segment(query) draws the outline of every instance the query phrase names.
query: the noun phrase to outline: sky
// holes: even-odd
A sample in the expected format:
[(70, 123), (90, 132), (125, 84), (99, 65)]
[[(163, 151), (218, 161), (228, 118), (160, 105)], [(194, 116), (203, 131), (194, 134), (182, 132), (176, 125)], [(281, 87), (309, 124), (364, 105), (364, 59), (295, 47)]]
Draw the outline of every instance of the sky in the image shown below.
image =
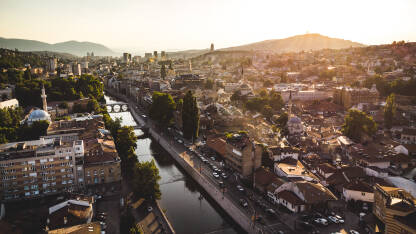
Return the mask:
[(278, 39), (306, 33), (319, 33), (326, 36), (345, 39), (369, 45), (390, 43), (395, 40), (416, 41), (416, 0), (218, 0), (119, 0), (115, 1), (99, 0), (0, 0), (0, 37), (38, 40), (49, 43), (54, 43), (72, 40), (93, 42), (102, 44), (116, 50), (147, 51), (162, 50), (166, 51), (208, 48), (212, 42), (217, 49), (271, 39)]

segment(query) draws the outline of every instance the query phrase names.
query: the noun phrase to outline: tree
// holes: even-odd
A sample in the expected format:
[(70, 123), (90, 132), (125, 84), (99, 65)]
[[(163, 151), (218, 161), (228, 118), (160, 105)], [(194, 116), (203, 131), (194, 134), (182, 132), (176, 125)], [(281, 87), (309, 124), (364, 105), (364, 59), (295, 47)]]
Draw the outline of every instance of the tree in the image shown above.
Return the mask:
[(158, 182), (161, 178), (159, 174), (159, 170), (156, 166), (154, 160), (146, 162), (139, 162), (135, 164), (134, 171), (134, 176), (131, 182), (131, 184), (134, 194), (138, 197), (142, 197), (148, 199), (160, 199), (161, 195), (160, 188)]
[(199, 110), (197, 104), (196, 97), (194, 97), (191, 91), (188, 91), (185, 96), (183, 100), (182, 114), (183, 132), (185, 138), (188, 139), (195, 139), (198, 137), (199, 131)]
[(92, 98), (88, 101), (87, 106), (87, 111), (91, 113), (92, 112), (96, 113), (96, 114), (100, 112), (101, 109), (99, 104), (97, 100), (94, 98)]
[(134, 165), (138, 162), (137, 157), (135, 153), (135, 149), (137, 148), (137, 143), (136, 145), (137, 138), (134, 132), (134, 129), (130, 126), (123, 126), (117, 130), (117, 134), (115, 139), (117, 151), (121, 159), (121, 167), (123, 174), (127, 178), (131, 178), (134, 174)]
[(287, 126), (288, 118), (288, 114), (285, 112), (283, 113), (277, 118), (276, 122), (277, 128), (282, 129), (286, 128)]
[(165, 64), (162, 64), (160, 72), (161, 72), (161, 78), (164, 80), (166, 76), (167, 73), (166, 70)]
[(344, 123), (342, 127), (342, 133), (347, 136), (353, 139), (360, 140), (366, 135), (370, 136), (374, 135), (377, 129), (377, 125), (371, 116), (369, 116), (365, 113), (361, 111), (353, 109), (350, 109), (344, 120)]
[(119, 229), (121, 234), (130, 234), (132, 229), (136, 228), (135, 221), (135, 219), (132, 213), (131, 208), (128, 208), (120, 217), (120, 225)]
[(32, 79), (30, 69), (29, 68), (24, 71), (24, 75), (23, 76), (25, 80), (31, 80)]
[(152, 104), (150, 107), (149, 114), (150, 118), (154, 120), (163, 127), (169, 126), (173, 121), (173, 112), (176, 108), (176, 105), (170, 94), (158, 92), (154, 92), (152, 96)]
[(386, 104), (384, 110), (384, 123), (386, 127), (386, 128), (390, 129), (392, 127), (394, 116), (395, 118), (396, 111), (395, 94), (393, 93), (389, 95), (386, 100)]
[(269, 105), (275, 110), (279, 110), (283, 107), (284, 103), (280, 93), (273, 91), (269, 93)]
[(214, 85), (214, 83), (212, 79), (207, 79), (204, 86), (205, 86), (205, 89), (213, 89)]
[(273, 110), (271, 106), (267, 105), (266, 104), (263, 108), (262, 113), (265, 117), (269, 119), (270, 118), (273, 116)]

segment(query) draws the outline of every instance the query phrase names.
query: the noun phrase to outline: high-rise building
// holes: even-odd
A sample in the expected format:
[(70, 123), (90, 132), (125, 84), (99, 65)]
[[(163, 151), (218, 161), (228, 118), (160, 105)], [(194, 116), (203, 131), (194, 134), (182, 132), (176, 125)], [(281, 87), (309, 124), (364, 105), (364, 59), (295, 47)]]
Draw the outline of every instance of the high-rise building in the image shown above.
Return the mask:
[(164, 59), (166, 58), (166, 52), (165, 51), (161, 51), (161, 58)]
[(210, 51), (214, 51), (214, 44), (212, 43), (211, 42)]
[(158, 57), (158, 53), (159, 52), (155, 51), (153, 53), (154, 58), (157, 59)]
[(81, 71), (81, 65), (79, 63), (75, 62), (74, 62), (72, 66), (72, 71), (74, 75), (78, 75), (80, 76), (82, 72)]
[(127, 53), (123, 53), (123, 57), (122, 62), (126, 64), (127, 64), (131, 62), (131, 54)]
[(145, 53), (145, 58), (148, 59), (152, 57), (152, 53)]
[(49, 65), (48, 67), (50, 72), (54, 72), (57, 68), (57, 58), (53, 58), (49, 59)]

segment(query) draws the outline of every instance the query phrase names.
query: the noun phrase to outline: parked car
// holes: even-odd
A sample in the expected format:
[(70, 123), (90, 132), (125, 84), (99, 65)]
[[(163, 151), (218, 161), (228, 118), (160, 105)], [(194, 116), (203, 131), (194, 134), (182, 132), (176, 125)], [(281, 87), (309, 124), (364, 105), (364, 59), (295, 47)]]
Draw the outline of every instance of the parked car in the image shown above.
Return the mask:
[(223, 188), (225, 187), (225, 185), (223, 181), (220, 181), (219, 184), (220, 187)]
[(328, 219), (333, 223), (339, 223), (338, 219), (333, 216), (328, 216)]
[(215, 172), (212, 173), (212, 174), (214, 178), (219, 179), (219, 175)]
[(227, 174), (223, 172), (222, 175), (221, 173), (222, 178), (227, 179), (228, 177), (228, 175)]
[(154, 209), (150, 206), (148, 206), (147, 209), (148, 212), (152, 212), (153, 210)]
[(243, 200), (245, 199), (240, 199), (239, 202), (241, 206), (245, 208), (249, 206), (248, 205), (247, 201)]
[(217, 160), (216, 159), (216, 158), (212, 156), (212, 157), (209, 158), (213, 161)]
[(354, 230), (350, 230), (349, 233), (352, 234), (360, 234), (358, 231)]
[(235, 186), (237, 187), (238, 191), (243, 192), (245, 191), (243, 187), (240, 185)]
[(318, 218), (313, 221), (316, 223), (324, 226), (328, 226), (328, 221), (326, 219), (322, 218)]
[(275, 210), (271, 209), (272, 208), (268, 208), (267, 210), (266, 208), (266, 213), (271, 216), (275, 216), (276, 214)]
[(333, 216), (338, 219), (339, 223), (343, 224), (344, 222), (343, 218), (340, 216), (338, 215)]

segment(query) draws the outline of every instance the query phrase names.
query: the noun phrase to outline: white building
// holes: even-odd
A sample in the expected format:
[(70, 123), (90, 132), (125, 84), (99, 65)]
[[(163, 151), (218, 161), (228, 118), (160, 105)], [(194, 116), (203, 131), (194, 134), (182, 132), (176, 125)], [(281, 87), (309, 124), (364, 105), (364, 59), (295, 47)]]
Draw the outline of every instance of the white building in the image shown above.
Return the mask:
[(365, 202), (374, 202), (374, 189), (369, 185), (365, 183), (358, 180), (357, 181), (347, 184), (343, 189), (343, 198), (347, 201), (352, 200), (357, 201), (359, 200)]
[(13, 109), (19, 107), (19, 103), (17, 99), (12, 99), (8, 100), (0, 102), (0, 109), (7, 108), (11, 108)]

